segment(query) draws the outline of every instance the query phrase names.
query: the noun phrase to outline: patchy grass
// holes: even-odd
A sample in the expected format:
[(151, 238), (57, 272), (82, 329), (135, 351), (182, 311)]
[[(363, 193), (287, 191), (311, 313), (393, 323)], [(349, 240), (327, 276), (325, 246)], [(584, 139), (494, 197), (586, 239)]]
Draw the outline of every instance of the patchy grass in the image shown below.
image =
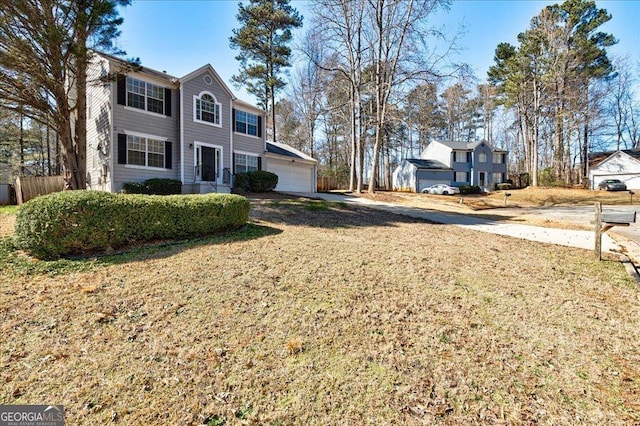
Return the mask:
[(8, 236), (12, 234), (14, 229), (15, 222), (15, 218), (17, 211), (17, 206), (2, 206), (0, 209), (0, 238)]
[[(627, 191), (617, 192), (597, 191), (563, 188), (528, 187), (524, 189), (516, 189), (505, 191), (495, 191), (489, 194), (482, 194), (447, 196), (441, 195), (380, 191), (374, 194), (363, 193), (354, 195), (365, 197), (380, 201), (402, 203), (417, 206), (431, 206), (440, 205), (441, 209), (460, 211), (470, 211), (500, 208), (505, 207), (505, 192), (511, 194), (508, 198), (507, 207), (532, 207), (570, 205), (592, 205), (597, 201), (607, 205), (630, 205), (631, 197)], [(634, 196), (633, 202), (637, 204), (640, 200), (640, 194)], [(461, 204), (460, 199), (464, 200)]]
[(0, 277), (0, 404), (63, 403), (69, 424), (90, 425), (105, 423), (207, 425), (263, 424), (326, 425), (359, 424), (631, 424), (640, 422), (640, 292), (614, 257), (597, 263), (591, 252), (524, 241), (414, 220), (379, 211), (333, 204), (311, 211), (307, 200), (265, 199), (253, 199), (252, 224), (246, 232), (196, 242), (141, 248), (109, 262), (103, 259), (74, 261), (92, 263), (90, 271), (62, 270), (56, 275), (18, 270)]

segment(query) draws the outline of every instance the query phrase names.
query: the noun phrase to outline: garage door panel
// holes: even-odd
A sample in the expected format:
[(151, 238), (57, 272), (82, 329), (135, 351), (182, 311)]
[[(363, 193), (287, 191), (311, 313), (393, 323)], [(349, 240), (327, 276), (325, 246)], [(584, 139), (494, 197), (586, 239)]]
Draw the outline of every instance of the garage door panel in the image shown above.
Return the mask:
[(278, 191), (289, 192), (312, 192), (312, 180), (313, 170), (312, 166), (288, 162), (269, 160), (267, 164), (267, 171), (278, 175), (278, 183), (275, 189)]

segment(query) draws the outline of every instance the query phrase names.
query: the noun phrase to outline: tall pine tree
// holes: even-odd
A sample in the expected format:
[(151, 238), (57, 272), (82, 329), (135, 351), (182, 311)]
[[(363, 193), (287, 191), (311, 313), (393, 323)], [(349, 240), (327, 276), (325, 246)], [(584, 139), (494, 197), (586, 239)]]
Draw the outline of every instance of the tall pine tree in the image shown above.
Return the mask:
[(284, 87), (286, 83), (281, 77), (282, 70), (290, 65), (291, 50), (288, 46), (292, 39), (292, 34), (291, 30), (302, 26), (302, 16), (289, 4), (289, 0), (251, 0), (246, 7), (240, 2), (237, 19), (242, 26), (238, 29), (234, 29), (230, 42), (231, 49), (239, 49), (240, 53), (236, 58), (241, 64), (240, 72), (232, 78), (237, 85), (246, 85), (247, 91), (256, 96), (261, 107), (271, 112), (272, 134), (273, 141), (276, 142), (275, 115), (275, 95), (278, 90)]
[(15, 0), (5, 3), (0, 10), (0, 106), (24, 113), (43, 122), (51, 122), (59, 136), (67, 186), (72, 189), (82, 189), (86, 187), (86, 102), (87, 66), (94, 48), (113, 51), (112, 40), (119, 34), (118, 27), (122, 22), (117, 7), (130, 4), (130, 0)]

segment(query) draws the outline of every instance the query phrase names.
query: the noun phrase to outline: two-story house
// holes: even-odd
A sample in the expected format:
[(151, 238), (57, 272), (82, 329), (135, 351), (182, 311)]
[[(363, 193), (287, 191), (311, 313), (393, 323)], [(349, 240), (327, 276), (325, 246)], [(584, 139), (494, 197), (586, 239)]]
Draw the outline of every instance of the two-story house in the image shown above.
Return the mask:
[(420, 192), (424, 189), (435, 184), (443, 183), (453, 186), (475, 185), (485, 188), (492, 188), (495, 184), (505, 182), (507, 174), (508, 151), (497, 149), (483, 141), (470, 143), (446, 141), (431, 141), (421, 154), (419, 159), (404, 159), (393, 172), (393, 190)]
[(182, 77), (177, 77), (145, 67), (134, 66), (118, 58), (103, 54), (95, 54), (91, 62), (87, 92), (87, 184), (89, 188), (115, 192), (121, 191), (124, 182), (138, 182), (153, 178), (177, 179), (183, 183), (183, 193), (230, 192), (233, 174), (255, 170), (268, 169), (266, 162), (267, 144), (265, 137), (265, 111), (236, 98), (211, 65), (205, 65)]

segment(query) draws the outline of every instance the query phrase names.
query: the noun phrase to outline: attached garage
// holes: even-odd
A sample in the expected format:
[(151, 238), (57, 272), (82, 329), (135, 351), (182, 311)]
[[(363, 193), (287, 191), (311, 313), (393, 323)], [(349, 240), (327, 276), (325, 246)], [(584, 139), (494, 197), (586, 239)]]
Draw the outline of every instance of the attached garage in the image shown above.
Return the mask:
[(317, 192), (316, 186), (317, 174), (317, 161), (311, 157), (301, 152), (290, 146), (284, 144), (278, 143), (267, 142), (267, 151), (265, 155), (266, 165), (266, 170), (277, 175), (278, 175), (278, 183), (275, 190), (282, 192), (291, 192), (302, 193)]

